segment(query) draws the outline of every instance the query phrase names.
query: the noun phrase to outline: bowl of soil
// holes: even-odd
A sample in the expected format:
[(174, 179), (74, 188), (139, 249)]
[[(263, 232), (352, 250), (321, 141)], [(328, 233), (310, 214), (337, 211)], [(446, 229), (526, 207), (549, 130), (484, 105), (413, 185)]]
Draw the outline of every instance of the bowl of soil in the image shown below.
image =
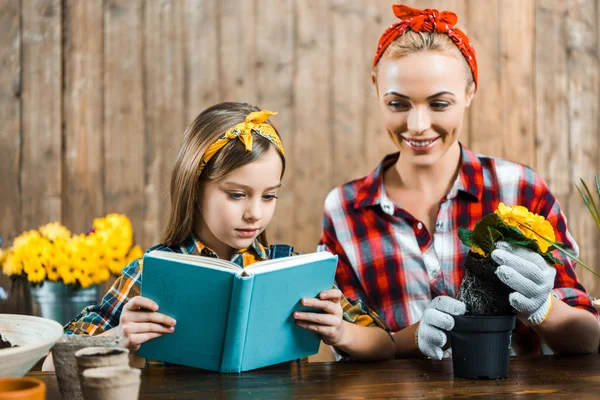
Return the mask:
[(22, 315), (0, 314), (0, 335), (2, 338), (0, 341), (0, 377), (20, 377), (26, 374), (41, 358), (45, 356), (55, 343), (63, 334), (63, 328), (59, 323), (45, 318)]

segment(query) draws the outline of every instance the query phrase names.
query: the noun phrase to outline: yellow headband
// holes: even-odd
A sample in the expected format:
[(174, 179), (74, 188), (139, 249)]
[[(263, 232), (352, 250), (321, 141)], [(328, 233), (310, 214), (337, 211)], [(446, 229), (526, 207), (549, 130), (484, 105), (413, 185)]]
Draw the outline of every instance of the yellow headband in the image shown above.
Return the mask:
[(246, 151), (252, 151), (252, 147), (253, 141), (252, 132), (256, 133), (274, 144), (279, 152), (284, 155), (282, 143), (275, 129), (270, 125), (264, 122), (271, 116), (277, 115), (278, 113), (265, 110), (257, 112), (252, 112), (246, 117), (244, 122), (236, 125), (228, 131), (208, 148), (202, 157), (200, 164), (199, 171), (201, 172), (212, 157), (223, 147), (232, 140), (236, 138), (240, 139), (245, 146)]

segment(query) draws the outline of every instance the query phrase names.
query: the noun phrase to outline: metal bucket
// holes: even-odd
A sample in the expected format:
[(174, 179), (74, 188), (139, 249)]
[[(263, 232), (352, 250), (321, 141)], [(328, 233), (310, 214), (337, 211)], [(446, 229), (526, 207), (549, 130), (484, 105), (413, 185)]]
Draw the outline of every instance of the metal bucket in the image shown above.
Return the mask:
[(98, 298), (98, 286), (94, 285), (84, 289), (75, 289), (71, 286), (60, 282), (45, 281), (41, 287), (31, 287), (33, 310), (33, 314), (56, 321), (64, 325), (74, 318), (86, 307), (90, 305), (97, 304)]

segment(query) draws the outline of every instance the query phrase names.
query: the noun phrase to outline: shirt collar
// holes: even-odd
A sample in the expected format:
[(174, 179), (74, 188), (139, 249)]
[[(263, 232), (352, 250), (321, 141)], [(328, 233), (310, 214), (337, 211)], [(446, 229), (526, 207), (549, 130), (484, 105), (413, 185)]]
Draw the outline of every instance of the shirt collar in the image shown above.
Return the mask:
[[(185, 254), (191, 254), (204, 256), (218, 258), (217, 253), (207, 246), (192, 232), (180, 247), (181, 252)], [(264, 260), (268, 259), (266, 250), (262, 244), (257, 240), (255, 240), (250, 247), (238, 250), (232, 257), (232, 259), (236, 257), (236, 255), (251, 252), (255, 253), (260, 259)]]
[[(458, 192), (464, 192), (474, 197), (479, 201), (482, 195), (484, 182), (482, 165), (480, 160), (477, 155), (459, 143), (461, 148), (461, 164), (459, 173), (450, 191), (447, 196), (449, 199), (457, 196)], [(365, 177), (357, 188), (357, 192), (354, 204), (354, 208), (359, 208), (377, 205), (381, 203), (383, 191), (383, 173), (390, 167), (395, 164), (401, 154), (397, 152), (392, 154), (387, 155), (371, 174)]]

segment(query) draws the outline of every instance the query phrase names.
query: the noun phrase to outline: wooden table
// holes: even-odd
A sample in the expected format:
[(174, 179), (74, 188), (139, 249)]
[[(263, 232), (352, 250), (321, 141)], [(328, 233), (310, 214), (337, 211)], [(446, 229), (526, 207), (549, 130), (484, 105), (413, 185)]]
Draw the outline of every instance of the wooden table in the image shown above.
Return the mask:
[[(194, 398), (213, 399), (240, 399), (253, 398), (286, 399), (413, 398), (468, 397), (520, 398), (524, 396), (542, 398), (600, 399), (600, 355), (578, 356), (517, 357), (511, 359), (510, 377), (502, 380), (467, 380), (453, 377), (451, 360), (434, 361), (430, 360), (398, 360), (376, 363), (298, 363), (284, 364), (241, 374), (221, 374), (183, 367), (169, 368), (151, 368), (143, 370), (140, 399), (189, 399)], [(40, 372), (31, 372), (27, 375), (44, 380), (47, 385), (47, 400), (60, 399), (54, 373)]]

